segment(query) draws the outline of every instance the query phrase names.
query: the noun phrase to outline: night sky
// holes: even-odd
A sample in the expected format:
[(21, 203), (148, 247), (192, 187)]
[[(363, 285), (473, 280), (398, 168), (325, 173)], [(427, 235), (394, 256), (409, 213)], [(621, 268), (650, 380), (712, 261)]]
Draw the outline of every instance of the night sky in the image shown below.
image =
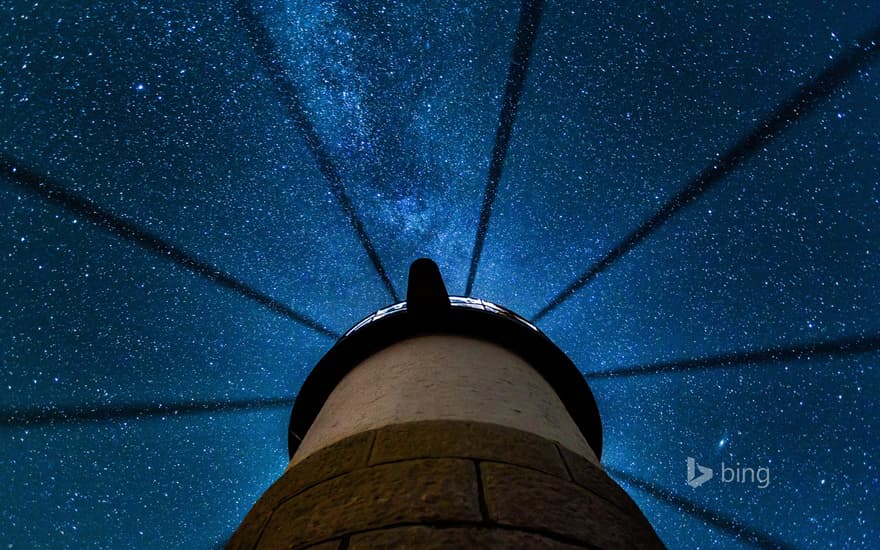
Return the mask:
[[(35, 174), (338, 334), (394, 299), (376, 269), (377, 257), (397, 294), (405, 293), (408, 263), (423, 255), (436, 260), (453, 295), (464, 293), (520, 18), (519, 2), (412, 1), (347, 3), (286, 0), (193, 2), (0, 0), (0, 224), (0, 468), (2, 472), (0, 540), (4, 548), (212, 548), (222, 543), (287, 463), (286, 427), (293, 395), (333, 339), (151, 248), (27, 187), (23, 174)], [(537, 322), (589, 379), (604, 419), (604, 464), (632, 495), (669, 547), (743, 547), (753, 532), (796, 547), (862, 547), (880, 540), (880, 352), (793, 353), (780, 360), (738, 362), (696, 370), (589, 378), (590, 373), (826, 342), (876, 342), (880, 329), (880, 59), (874, 56), (819, 102)], [(880, 23), (876, 2), (550, 2), (544, 4), (472, 292), (531, 318), (785, 101)], [(721, 481), (721, 465), (769, 469), (769, 486)], [(181, 404), (276, 400), (248, 410), (178, 411)], [(686, 484), (686, 457), (716, 469), (716, 478), (695, 489)], [(686, 499), (716, 521), (706, 522), (645, 487)]]

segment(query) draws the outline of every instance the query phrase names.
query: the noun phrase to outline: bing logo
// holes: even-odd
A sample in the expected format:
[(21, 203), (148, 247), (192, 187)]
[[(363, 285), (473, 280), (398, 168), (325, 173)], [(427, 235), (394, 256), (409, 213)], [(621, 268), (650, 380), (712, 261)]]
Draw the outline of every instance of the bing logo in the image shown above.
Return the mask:
[[(687, 457), (687, 482), (691, 487), (695, 488), (700, 486), (713, 478), (713, 470), (707, 467), (702, 466), (696, 463), (696, 460), (692, 457)], [(696, 474), (697, 468), (701, 474), (698, 477)]]
[[(733, 482), (742, 483), (756, 483), (759, 489), (763, 489), (768, 488), (770, 481), (769, 467), (762, 467), (756, 468), (735, 466), (735, 467), (726, 466), (722, 461), (720, 470), (722, 483), (729, 483)], [(699, 465), (693, 457), (687, 457), (687, 484), (693, 488), (697, 488), (713, 478), (714, 472), (711, 468)]]

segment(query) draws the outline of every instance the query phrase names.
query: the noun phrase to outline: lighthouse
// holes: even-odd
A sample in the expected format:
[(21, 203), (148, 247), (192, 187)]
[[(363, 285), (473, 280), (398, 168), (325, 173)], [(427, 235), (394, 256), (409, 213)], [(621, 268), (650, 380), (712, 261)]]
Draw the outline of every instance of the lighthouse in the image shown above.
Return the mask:
[(394, 547), (422, 548), (664, 548), (652, 527), (631, 498), (605, 473), (601, 465), (602, 425), (596, 402), (584, 378), (570, 359), (534, 325), (507, 309), (484, 300), (449, 295), (436, 263), (422, 258), (411, 265), (406, 301), (375, 312), (348, 331), (321, 359), (304, 382), (293, 406), (288, 434), (290, 461), (283, 475), (258, 499), (229, 542), (228, 549), (314, 548), (323, 550)]

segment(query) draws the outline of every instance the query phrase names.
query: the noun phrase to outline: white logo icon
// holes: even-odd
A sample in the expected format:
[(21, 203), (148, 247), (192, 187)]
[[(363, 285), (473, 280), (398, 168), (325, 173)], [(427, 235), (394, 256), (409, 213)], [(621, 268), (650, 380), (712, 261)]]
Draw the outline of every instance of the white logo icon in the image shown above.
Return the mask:
[[(687, 457), (687, 482), (691, 487), (695, 488), (700, 486), (714, 477), (713, 476), (713, 470), (710, 468), (702, 466), (696, 463), (695, 459), (692, 457)], [(695, 470), (699, 470), (700, 474), (698, 477)]]

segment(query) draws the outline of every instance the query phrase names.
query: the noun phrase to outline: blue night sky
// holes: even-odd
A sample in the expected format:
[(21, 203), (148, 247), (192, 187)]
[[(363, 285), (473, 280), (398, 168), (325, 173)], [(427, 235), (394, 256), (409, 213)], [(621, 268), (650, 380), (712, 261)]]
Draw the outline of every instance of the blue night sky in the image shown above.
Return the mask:
[[(334, 340), (143, 246), (26, 187), (22, 173), (34, 173), (339, 334), (393, 299), (351, 220), (354, 212), (398, 294), (404, 294), (409, 263), (422, 255), (437, 261), (452, 294), (464, 294), (520, 17), (520, 2), (456, 1), (345, 2), (292, 0), (0, 2), (0, 248), (0, 469), (2, 473), (0, 540), (4, 548), (214, 548), (226, 540), (256, 499), (284, 471), (290, 401), (236, 410), (176, 411), (182, 404), (244, 402), (294, 397), (308, 372)], [(472, 292), (531, 318), (804, 85), (880, 24), (876, 2), (589, 2), (550, 0), (543, 7)], [(858, 67), (831, 93), (537, 322), (585, 374), (823, 342), (878, 340), (880, 321), (880, 58)], [(859, 353), (789, 354), (784, 360), (740, 362), (717, 368), (590, 379), (606, 429), (603, 463), (633, 496), (669, 547), (749, 546), (742, 526), (794, 547), (864, 547), (880, 539), (880, 355), (876, 345)], [(720, 463), (770, 470), (769, 486), (721, 481)], [(720, 521), (707, 522), (652, 494), (628, 475), (687, 500)], [(686, 484), (686, 457), (716, 469), (716, 478), (695, 489)], [(741, 527), (724, 529), (724, 517)]]

